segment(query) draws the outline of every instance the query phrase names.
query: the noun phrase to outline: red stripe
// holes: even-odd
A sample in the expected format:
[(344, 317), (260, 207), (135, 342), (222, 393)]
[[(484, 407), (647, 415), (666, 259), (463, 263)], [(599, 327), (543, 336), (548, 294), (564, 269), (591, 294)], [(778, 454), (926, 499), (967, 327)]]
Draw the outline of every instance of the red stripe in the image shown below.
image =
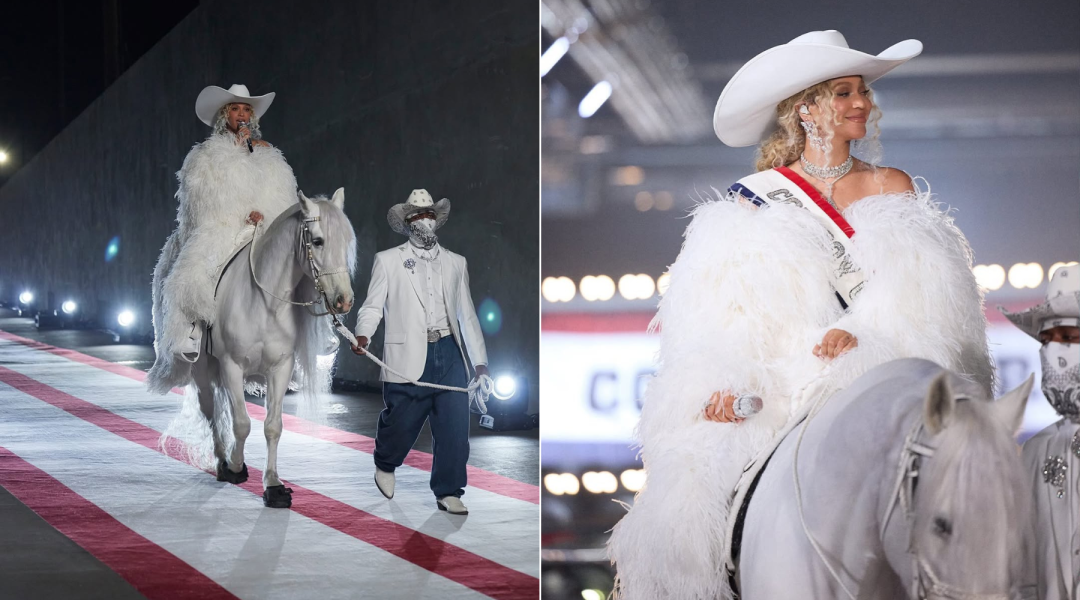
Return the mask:
[(784, 166), (775, 168), (775, 170), (783, 175), (794, 183), (812, 199), (818, 207), (824, 211), (841, 229), (850, 239), (855, 233), (851, 226), (815, 188), (795, 172)]
[[(282, 427), (286, 430), (331, 442), (370, 454), (374, 452), (374, 439), (369, 437), (317, 424), (295, 416), (284, 414)], [(539, 487), (467, 465), (467, 475), (470, 486), (515, 499), (539, 504)], [(22, 337), (0, 330), (0, 338), (11, 341), (138, 381), (145, 381), (147, 374), (141, 370), (113, 363), (72, 350), (57, 347)], [(403, 463), (408, 466), (430, 472), (433, 459), (432, 454), (412, 449)], [(265, 420), (265, 408), (248, 402), (248, 413), (254, 419)], [(172, 392), (183, 395), (183, 389), (173, 388)]]
[(609, 333), (646, 333), (656, 310), (652, 308), (647, 312), (586, 313), (551, 313), (543, 314), (541, 318), (541, 329), (545, 332)]
[(116, 572), (142, 594), (152, 600), (201, 599), (233, 599), (237, 597), (190, 565), (134, 531), (48, 474), (0, 446), (0, 484), (52, 526)]
[[(539, 597), (539, 583), (537, 579), (423, 533), (382, 518), (292, 483), (285, 483), (294, 490), (293, 511), (488, 596), (509, 599)], [(159, 432), (0, 365), (0, 381), (125, 439), (185, 463), (182, 452), (162, 452), (158, 445)], [(249, 465), (249, 480), (240, 487), (262, 497), (261, 472)]]

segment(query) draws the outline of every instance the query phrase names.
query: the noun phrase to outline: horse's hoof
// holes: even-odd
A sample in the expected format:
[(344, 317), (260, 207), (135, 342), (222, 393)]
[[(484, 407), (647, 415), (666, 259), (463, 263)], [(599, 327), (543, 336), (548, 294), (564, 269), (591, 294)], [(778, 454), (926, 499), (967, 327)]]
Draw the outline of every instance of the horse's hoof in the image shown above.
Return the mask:
[(291, 508), (291, 497), (292, 489), (281, 485), (267, 487), (263, 494), (264, 506), (274, 508)]
[(245, 463), (242, 463), (242, 467), (241, 471), (237, 473), (232, 471), (228, 468), (227, 462), (223, 460), (219, 460), (217, 467), (217, 471), (216, 475), (217, 481), (235, 484), (240, 484), (246, 482), (248, 478), (248, 471)]

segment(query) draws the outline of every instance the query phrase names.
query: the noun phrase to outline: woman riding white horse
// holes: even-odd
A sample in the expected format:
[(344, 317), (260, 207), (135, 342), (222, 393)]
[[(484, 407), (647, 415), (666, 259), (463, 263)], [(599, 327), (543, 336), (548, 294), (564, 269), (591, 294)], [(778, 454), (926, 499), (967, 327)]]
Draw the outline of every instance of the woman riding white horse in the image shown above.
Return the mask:
[(292, 170), (280, 151), (261, 139), (259, 121), (274, 100), (274, 93), (253, 97), (244, 85), (234, 85), (227, 90), (213, 85), (203, 89), (196, 102), (196, 113), (200, 120), (213, 128), (210, 137), (192, 148), (177, 175), (179, 181), (177, 218), (178, 226), (165, 244), (154, 273), (153, 293), (156, 360), (146, 382), (152, 391), (162, 393), (191, 381), (191, 364), (197, 361), (202, 350), (204, 326), (213, 324), (216, 281), (222, 269), (236, 251), (250, 240), (255, 224), (264, 219), (271, 222), (283, 211), (297, 203), (297, 186)]
[[(733, 492), (743, 470), (801, 408), (835, 393), (876, 365), (901, 357), (925, 358), (968, 377), (989, 394), (993, 384), (981, 295), (971, 272), (971, 249), (950, 218), (903, 172), (851, 157), (852, 147), (880, 117), (868, 84), (921, 52), (921, 42), (908, 39), (875, 56), (852, 50), (838, 31), (811, 32), (753, 58), (727, 83), (714, 112), (714, 130), (730, 146), (761, 144), (756, 173), (733, 184), (724, 198), (697, 207), (653, 325), (661, 329), (660, 366), (646, 393), (638, 433), (648, 483), (613, 532), (608, 552), (618, 571), (617, 594), (624, 599), (731, 597), (724, 568), (725, 534)], [(759, 397), (760, 413), (746, 416)]]

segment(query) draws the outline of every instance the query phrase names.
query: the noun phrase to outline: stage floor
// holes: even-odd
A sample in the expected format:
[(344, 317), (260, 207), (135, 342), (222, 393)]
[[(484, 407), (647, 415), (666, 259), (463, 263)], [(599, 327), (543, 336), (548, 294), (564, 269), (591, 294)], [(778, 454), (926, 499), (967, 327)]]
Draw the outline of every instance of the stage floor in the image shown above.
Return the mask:
[(297, 416), (294, 398), (287, 397), (285, 428), (279, 447), (279, 473), (293, 491), (293, 509), (263, 508), (260, 481), (265, 458), (261, 405), (248, 401), (253, 426), (245, 451), (251, 479), (239, 486), (216, 482), (212, 475), (159, 448), (160, 433), (175, 414), (181, 396), (160, 397), (147, 393), (142, 382), (152, 357), (152, 348), (105, 344), (98, 332), (37, 332), (28, 319), (0, 318), (0, 563), (0, 598), (55, 598), (527, 598), (539, 595), (538, 432), (494, 433), (474, 428), (466, 502), (470, 516), (453, 516), (438, 510), (428, 487), (431, 439), (426, 430), (399, 473), (395, 499), (387, 500), (373, 487), (372, 437), (381, 400), (374, 394), (332, 394), (327, 398), (331, 411), (320, 424)]

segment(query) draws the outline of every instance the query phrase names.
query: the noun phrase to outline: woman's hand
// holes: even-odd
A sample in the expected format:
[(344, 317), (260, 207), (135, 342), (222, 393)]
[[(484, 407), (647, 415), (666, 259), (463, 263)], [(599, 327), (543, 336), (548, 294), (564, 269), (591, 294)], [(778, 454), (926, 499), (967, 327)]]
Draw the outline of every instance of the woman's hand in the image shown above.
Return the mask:
[(256, 211), (251, 211), (246, 220), (248, 224), (254, 225), (264, 220), (264, 216), (260, 212)]
[(714, 392), (711, 397), (703, 412), (705, 419), (710, 421), (722, 423), (737, 423), (743, 420), (735, 416), (734, 409), (735, 396), (728, 392)]
[(824, 336), (821, 342), (814, 347), (813, 352), (814, 355), (824, 360), (832, 360), (852, 349), (858, 346), (858, 341), (856, 337), (849, 332), (839, 329), (831, 329)]

